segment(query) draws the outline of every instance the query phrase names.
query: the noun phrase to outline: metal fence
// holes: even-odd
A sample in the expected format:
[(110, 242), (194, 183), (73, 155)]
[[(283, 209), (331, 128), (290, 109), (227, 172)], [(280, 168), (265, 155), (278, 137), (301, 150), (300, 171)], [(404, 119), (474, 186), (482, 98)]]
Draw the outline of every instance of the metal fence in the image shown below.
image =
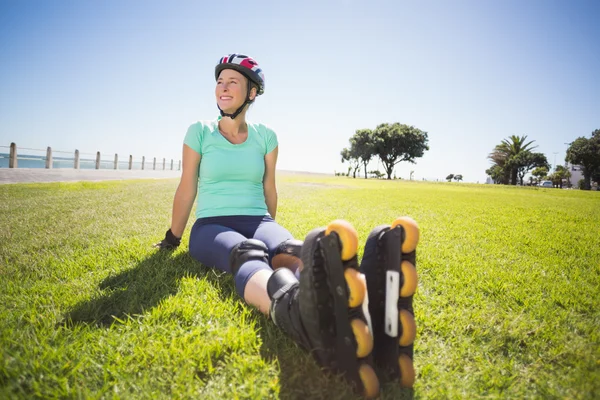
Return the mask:
[(7, 146), (0, 146), (0, 149), (9, 149), (8, 155), (0, 154), (0, 168), (5, 163), (5, 159), (8, 159), (8, 168), (19, 168), (19, 163), (28, 165), (21, 168), (42, 168), (42, 163), (45, 169), (59, 168), (90, 169), (117, 169), (140, 170), (173, 170), (181, 170), (181, 160), (177, 160), (176, 164), (172, 158), (168, 162), (166, 158), (158, 159), (156, 157), (150, 158), (143, 156), (140, 158), (135, 158), (131, 155), (127, 158), (123, 160), (116, 154), (108, 159), (104, 158), (100, 151), (93, 153), (83, 153), (78, 150), (70, 151), (53, 150), (50, 146), (45, 149), (24, 148), (24, 147), (17, 148), (17, 146), (14, 142)]

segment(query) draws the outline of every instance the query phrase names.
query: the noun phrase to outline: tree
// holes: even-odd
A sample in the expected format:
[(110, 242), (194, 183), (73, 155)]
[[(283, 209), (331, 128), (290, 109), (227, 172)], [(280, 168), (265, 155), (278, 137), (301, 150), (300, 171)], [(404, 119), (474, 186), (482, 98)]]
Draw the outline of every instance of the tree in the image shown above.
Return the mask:
[[(536, 147), (530, 147), (534, 141), (526, 142), (527, 136), (520, 137), (515, 135), (513, 135), (506, 139), (502, 140), (502, 142), (494, 148), (493, 152), (488, 157), (496, 165), (502, 169), (502, 183), (516, 185), (518, 176), (519, 167), (519, 163), (515, 157), (518, 157), (520, 153), (526, 152), (530, 152)], [(496, 168), (495, 172), (496, 174), (499, 172)]]
[(574, 165), (581, 165), (584, 178), (584, 190), (591, 190), (591, 180), (592, 176), (600, 175), (600, 129), (596, 129), (592, 134), (591, 138), (580, 137), (571, 143), (569, 148), (567, 150), (567, 154), (565, 160)]
[(374, 151), (374, 143), (372, 139), (372, 131), (368, 129), (362, 129), (356, 131), (354, 135), (350, 139), (351, 149), (351, 153), (363, 164), (364, 168), (365, 180), (367, 177), (367, 164), (375, 154)]
[(416, 158), (422, 157), (425, 151), (429, 150), (427, 133), (412, 126), (397, 123), (389, 124), (385, 123), (379, 125), (372, 133), (374, 145), (374, 151), (382, 162), (388, 179), (392, 179), (391, 178), (395, 165), (403, 161), (414, 163)]
[[(596, 183), (600, 184), (600, 170), (599, 168), (596, 172), (591, 175), (591, 180), (594, 182), (598, 182)], [(569, 173), (570, 175), (570, 172)]]
[(551, 176), (550, 174), (550, 179), (555, 187), (559, 187), (562, 188), (563, 186), (563, 179), (567, 179), (570, 177), (570, 173), (567, 168), (561, 165), (558, 165), (555, 170), (555, 171)]
[(343, 164), (346, 160), (347, 161), (349, 162), (348, 173), (347, 175), (349, 176), (351, 170), (353, 173), (353, 178), (356, 178), (356, 172), (360, 166), (360, 163), (358, 158), (354, 155), (350, 149), (346, 148), (345, 148), (340, 152), (341, 158), (342, 156), (341, 160)]
[(460, 182), (463, 178), (464, 177), (460, 174), (454, 176), (454, 180), (457, 180), (455, 181)]
[(446, 178), (447, 181), (448, 179), (448, 182), (451, 182), (454, 177), (454, 174), (449, 174)]
[(485, 171), (487, 175), (491, 177), (495, 184), (508, 184), (508, 179), (505, 172), (504, 168), (498, 165), (495, 165)]
[(523, 179), (527, 172), (534, 168), (539, 167), (546, 167), (548, 170), (550, 166), (545, 155), (541, 153), (533, 153), (529, 151), (522, 151), (517, 155), (510, 158), (507, 164), (512, 168), (516, 168), (519, 181), (520, 185), (523, 185)]
[(369, 171), (369, 175), (370, 174), (378, 179), (380, 179), (384, 174), (382, 173), (378, 170), (371, 170), (373, 171)]
[(537, 178), (537, 183), (539, 184), (548, 174), (548, 167), (546, 166), (541, 166), (543, 167), (538, 167), (533, 170), (531, 174)]

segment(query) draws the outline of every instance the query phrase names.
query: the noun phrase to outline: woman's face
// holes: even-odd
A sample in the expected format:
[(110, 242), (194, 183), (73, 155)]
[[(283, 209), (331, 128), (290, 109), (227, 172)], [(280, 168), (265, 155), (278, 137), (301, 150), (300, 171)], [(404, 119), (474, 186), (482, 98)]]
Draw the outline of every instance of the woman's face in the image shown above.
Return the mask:
[[(219, 105), (220, 109), (226, 112), (233, 112), (239, 108), (243, 104), (246, 99), (246, 93), (248, 86), (248, 81), (244, 75), (232, 69), (225, 69), (220, 74), (218, 78), (215, 91), (217, 103)], [(253, 99), (254, 95), (254, 91), (253, 90), (249, 98)]]

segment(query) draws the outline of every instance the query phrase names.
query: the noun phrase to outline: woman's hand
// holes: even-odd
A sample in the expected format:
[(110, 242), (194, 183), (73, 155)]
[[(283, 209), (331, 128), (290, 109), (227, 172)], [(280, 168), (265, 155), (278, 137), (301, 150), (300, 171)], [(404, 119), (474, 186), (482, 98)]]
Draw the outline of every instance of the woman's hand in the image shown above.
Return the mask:
[(160, 242), (154, 245), (155, 248), (158, 248), (162, 250), (174, 250), (179, 246), (181, 242), (181, 238), (176, 237), (172, 232), (170, 228), (166, 233), (164, 239)]

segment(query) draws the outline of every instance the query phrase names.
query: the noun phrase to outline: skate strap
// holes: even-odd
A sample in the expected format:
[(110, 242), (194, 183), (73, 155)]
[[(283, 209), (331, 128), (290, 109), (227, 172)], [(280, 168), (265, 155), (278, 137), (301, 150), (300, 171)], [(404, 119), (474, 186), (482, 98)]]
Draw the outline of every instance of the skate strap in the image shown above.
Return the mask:
[(298, 282), (292, 282), (285, 285), (279, 289), (273, 294), (272, 301), (277, 301), (281, 298), (287, 293), (295, 286), (299, 286)]
[(358, 383), (361, 382), (358, 372), (358, 364), (356, 355), (354, 334), (350, 325), (350, 317), (348, 307), (348, 298), (347, 285), (344, 276), (344, 270), (340, 255), (341, 251), (339, 240), (336, 234), (331, 234), (324, 237), (320, 240), (320, 246), (326, 263), (327, 279), (332, 297), (334, 301), (334, 313), (336, 324), (336, 349), (337, 368), (341, 371), (345, 373), (350, 380)]

